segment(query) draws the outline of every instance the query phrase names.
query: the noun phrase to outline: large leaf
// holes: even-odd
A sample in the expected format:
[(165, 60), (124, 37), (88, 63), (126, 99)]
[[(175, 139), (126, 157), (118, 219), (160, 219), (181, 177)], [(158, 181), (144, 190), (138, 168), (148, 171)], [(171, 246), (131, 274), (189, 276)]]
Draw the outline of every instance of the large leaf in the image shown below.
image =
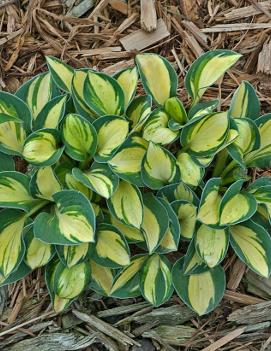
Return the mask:
[[(147, 256), (143, 255), (138, 255), (131, 258), (131, 262), (128, 266), (121, 270), (115, 278), (110, 291), (110, 295), (121, 298), (126, 298), (131, 297), (138, 296), (139, 290), (139, 282), (140, 270), (144, 263), (146, 262)], [(130, 287), (133, 286), (133, 289)]]
[(114, 77), (122, 88), (124, 95), (125, 106), (127, 106), (134, 96), (135, 95), (138, 81), (138, 74), (137, 69), (138, 68), (134, 67), (132, 68), (128, 68), (120, 71), (115, 74)]
[(220, 112), (205, 116), (199, 119), (183, 128), (181, 135), (181, 142), (184, 147), (189, 148), (190, 152), (197, 156), (205, 157), (210, 156), (216, 152), (223, 145), (226, 140), (228, 135), (229, 125), (229, 120), (228, 116), (226, 112)]
[(92, 124), (87, 120), (79, 115), (73, 114), (68, 114), (65, 119), (62, 125), (62, 139), (65, 145), (65, 152), (73, 159), (79, 161), (84, 161), (93, 156), (96, 150), (97, 144), (97, 136), (96, 131)]
[(109, 199), (107, 203), (109, 209), (113, 216), (115, 216), (118, 220), (127, 225), (133, 227), (140, 229), (143, 219), (143, 211), (142, 196), (140, 192), (137, 187), (125, 181), (120, 181), (117, 189), (110, 199)]
[(165, 256), (161, 256), (157, 254), (153, 254), (155, 255), (150, 256), (144, 264), (144, 266), (140, 275), (140, 286), (142, 294), (146, 300), (156, 307), (160, 306), (168, 300), (171, 296), (173, 292), (173, 288), (171, 280), (171, 266), (169, 262)]
[(173, 182), (178, 179), (178, 170), (176, 166), (176, 160), (174, 156), (167, 150), (156, 144), (150, 142), (145, 156), (143, 160), (142, 177), (143, 181), (145, 185), (152, 189), (160, 189), (165, 185)]
[(232, 98), (229, 112), (230, 116), (234, 118), (248, 118), (253, 120), (257, 119), (260, 115), (260, 103), (255, 91), (253, 87), (250, 83), (246, 81), (242, 81)]
[(172, 278), (173, 284), (177, 293), (184, 303), (194, 310), (199, 315), (203, 315), (212, 311), (219, 303), (224, 295), (225, 285), (225, 274), (223, 269), (219, 266), (199, 274), (185, 275), (183, 271), (183, 257), (174, 264), (172, 271)]
[(177, 216), (179, 220), (181, 228), (181, 236), (185, 239), (190, 239), (193, 237), (195, 229), (196, 224), (197, 212), (197, 208), (191, 203), (187, 201), (181, 200), (177, 200), (173, 202), (172, 201), (171, 205)]
[(129, 247), (124, 237), (120, 231), (115, 227), (111, 225), (107, 224), (101, 224), (97, 230), (97, 235), (94, 252), (91, 258), (97, 263), (107, 267), (116, 268), (129, 265), (130, 263), (130, 252)]
[(152, 95), (157, 104), (163, 106), (167, 99), (171, 97), (176, 95), (178, 82), (177, 75), (175, 71), (169, 62), (164, 58), (156, 54), (149, 53), (145, 54), (138, 54), (135, 59), (141, 78), (144, 88), (148, 94)]
[(144, 206), (143, 217), (142, 230), (146, 243), (148, 250), (151, 255), (159, 245), (167, 231), (169, 225), (167, 212), (165, 208), (162, 204), (153, 194), (149, 193), (143, 193), (143, 202)]
[(111, 197), (116, 190), (119, 183), (118, 177), (116, 176), (106, 164), (93, 163), (89, 171), (82, 171), (78, 168), (73, 168), (73, 176), (84, 185), (103, 197), (107, 199)]
[(147, 150), (148, 144), (144, 139), (134, 134), (129, 137), (126, 140), (118, 150), (117, 152), (113, 157), (108, 163), (111, 169), (121, 178), (135, 185), (140, 186), (144, 186), (141, 175), (142, 162)]
[(94, 122), (94, 126), (97, 132), (97, 140), (98, 142), (97, 147), (97, 151), (94, 159), (98, 162), (106, 162), (112, 158), (118, 149), (124, 142), (128, 134), (129, 129), (129, 125), (128, 121), (123, 118), (115, 116), (103, 116), (98, 119)]
[(217, 266), (224, 258), (227, 252), (229, 240), (228, 230), (224, 229), (217, 229), (211, 228), (203, 224), (198, 228), (196, 233), (195, 240), (195, 247), (199, 255), (210, 268)]
[(84, 195), (74, 190), (64, 190), (53, 194), (52, 197), (56, 204), (52, 213), (41, 212), (35, 219), (34, 224), (34, 231), (35, 237), (47, 243), (63, 245), (73, 245), (86, 242), (94, 242), (95, 224), (95, 216), (93, 208), (90, 202)]
[(50, 71), (52, 77), (56, 85), (61, 89), (67, 92), (71, 92), (71, 88), (74, 71), (73, 68), (68, 65), (64, 63), (60, 60), (56, 58), (51, 56), (47, 56), (46, 59), (48, 67)]
[(256, 273), (261, 275), (265, 277), (269, 277), (271, 272), (271, 258), (270, 254), (271, 250), (271, 241), (269, 233), (261, 226), (250, 220), (240, 224), (230, 227), (231, 238), (230, 239), (231, 245), (236, 253), (243, 262), (248, 265), (250, 269), (254, 270)]
[(125, 101), (124, 93), (119, 83), (113, 78), (103, 73), (93, 71), (89, 70), (87, 78), (85, 81), (83, 95), (84, 93), (84, 99), (88, 106), (93, 110), (100, 116), (107, 115), (122, 115), (124, 111), (124, 107)]
[(64, 147), (61, 146), (59, 133), (53, 129), (42, 129), (35, 132), (28, 136), (24, 143), (23, 156), (25, 160), (34, 165), (41, 166), (49, 166), (55, 164), (59, 159), (63, 153)]
[(228, 69), (237, 62), (237, 61), (242, 55), (229, 50), (214, 50), (203, 54), (198, 59), (193, 62), (188, 71), (185, 78), (185, 86), (189, 94), (192, 98), (194, 104), (200, 99), (209, 86), (213, 85)]
[(5, 209), (0, 212), (0, 272), (4, 278), (8, 277), (18, 266), (22, 260), (25, 250), (25, 246), (23, 240), (23, 230), (26, 219), (26, 214), (18, 210)]

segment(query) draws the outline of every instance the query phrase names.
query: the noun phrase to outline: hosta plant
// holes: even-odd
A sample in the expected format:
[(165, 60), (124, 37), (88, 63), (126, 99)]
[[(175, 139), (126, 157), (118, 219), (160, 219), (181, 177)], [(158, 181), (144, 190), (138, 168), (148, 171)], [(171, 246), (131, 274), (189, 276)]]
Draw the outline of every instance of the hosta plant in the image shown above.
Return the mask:
[[(0, 274), (1, 285), (13, 283), (39, 267), (45, 266), (45, 278), (55, 311), (62, 311), (87, 288), (102, 295), (123, 298), (142, 296), (156, 307), (165, 303), (175, 291), (183, 301), (200, 315), (210, 312), (222, 299), (225, 287), (225, 273), (221, 264), (227, 253), (229, 246), (248, 267), (264, 277), (270, 276), (271, 264), (270, 217), (271, 213), (271, 177), (253, 178), (253, 167), (269, 167), (271, 163), (271, 114), (261, 115), (259, 101), (252, 86), (244, 80), (233, 94), (229, 108), (221, 111), (220, 101), (201, 99), (205, 92), (241, 57), (237, 53), (226, 50), (215, 50), (204, 54), (191, 65), (185, 79), (185, 87), (190, 98), (190, 105), (185, 107), (178, 97), (178, 77), (171, 64), (163, 57), (150, 53), (136, 55), (134, 67), (125, 69), (112, 76), (87, 68), (74, 69), (54, 57), (47, 57), (48, 70), (25, 83), (14, 95), (0, 91)], [(25, 160), (26, 172), (15, 171), (14, 158)], [(139, 78), (146, 94), (138, 96), (137, 89)]]

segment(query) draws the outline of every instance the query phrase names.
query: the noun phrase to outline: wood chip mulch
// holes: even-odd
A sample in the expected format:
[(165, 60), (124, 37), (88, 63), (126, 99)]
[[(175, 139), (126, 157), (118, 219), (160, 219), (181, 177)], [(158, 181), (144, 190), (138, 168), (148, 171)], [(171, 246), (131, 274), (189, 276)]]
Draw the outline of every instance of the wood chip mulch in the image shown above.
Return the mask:
[[(179, 94), (184, 103), (188, 103), (183, 84), (184, 76), (189, 65), (202, 53), (211, 49), (224, 48), (237, 51), (244, 55), (239, 64), (224, 76), (224, 80), (208, 90), (204, 99), (222, 98), (221, 107), (228, 106), (233, 92), (242, 80), (248, 80), (255, 88), (261, 101), (263, 113), (271, 112), (271, 36), (271, 1), (241, 0), (140, 0), (0, 0), (0, 89), (14, 93), (23, 82), (46, 69), (44, 55), (55, 55), (75, 67), (90, 67), (112, 73), (133, 64), (133, 58), (137, 52), (153, 51), (166, 57), (174, 64), (179, 76)], [(231, 252), (224, 264), (228, 279), (227, 289), (221, 305), (209, 315), (198, 318), (175, 296), (161, 308), (153, 308), (140, 298), (131, 300), (115, 300), (111, 298), (103, 298), (92, 292), (87, 293), (71, 306), (66, 313), (57, 316), (52, 310), (41, 270), (36, 271), (22, 281), (5, 288), (0, 288), (0, 351), (51, 351), (84, 350), (88, 351), (107, 350), (115, 351), (190, 350), (214, 351), (219, 350), (271, 350), (271, 280), (260, 278), (248, 270)], [(264, 171), (256, 170), (255, 177)]]

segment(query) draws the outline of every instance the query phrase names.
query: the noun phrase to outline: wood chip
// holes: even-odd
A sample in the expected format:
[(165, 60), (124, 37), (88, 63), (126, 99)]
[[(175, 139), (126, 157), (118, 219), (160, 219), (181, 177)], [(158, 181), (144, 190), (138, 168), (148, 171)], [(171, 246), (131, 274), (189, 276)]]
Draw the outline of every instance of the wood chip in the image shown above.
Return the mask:
[(271, 301), (266, 301), (268, 302), (264, 302), (254, 305), (247, 306), (240, 309), (238, 309), (233, 312), (228, 316), (228, 320), (232, 322), (236, 322), (238, 324), (253, 324), (271, 320)]
[(223, 346), (227, 344), (242, 334), (247, 329), (244, 327), (240, 327), (242, 328), (237, 328), (237, 329), (229, 333), (209, 346), (201, 350), (204, 351), (215, 351), (219, 349)]
[(128, 4), (123, 0), (109, 0), (109, 3), (112, 8), (116, 10), (125, 15), (129, 14), (128, 13)]
[(257, 71), (257, 72), (269, 74), (270, 76), (271, 72), (271, 43), (266, 43), (265, 45), (264, 43), (262, 50), (259, 54), (258, 60)]
[(92, 315), (88, 315), (79, 311), (73, 309), (72, 313), (78, 318), (87, 323), (92, 327), (96, 328), (97, 329), (106, 335), (109, 336), (115, 340), (116, 340), (126, 346), (129, 345), (135, 345), (140, 346), (140, 344), (119, 330), (113, 327), (109, 324)]
[[(242, 18), (246, 18), (252, 16), (260, 14), (262, 12), (258, 7), (257, 9), (254, 5), (250, 5), (250, 6), (243, 7), (235, 9), (227, 13), (225, 13), (224, 17), (228, 20), (238, 20)], [(271, 1), (269, 0), (267, 1), (259, 2), (258, 5), (260, 5), (262, 9), (269, 10), (271, 7)]]
[(271, 28), (271, 23), (236, 23), (234, 24), (226, 24), (216, 25), (212, 27), (208, 28), (200, 29), (204, 33), (215, 33), (230, 32), (243, 31), (252, 30), (263, 29), (267, 29)]
[(203, 33), (201, 31), (193, 22), (185, 20), (184, 20), (181, 22), (186, 29), (193, 35), (198, 42), (206, 48), (209, 48), (207, 44), (208, 37)]
[(226, 290), (224, 295), (224, 299), (242, 304), (248, 305), (257, 304), (263, 302), (264, 302), (264, 300), (250, 295), (239, 293), (234, 291)]
[(151, 305), (147, 302), (141, 302), (133, 304), (126, 306), (121, 306), (101, 311), (98, 312), (98, 317), (103, 318), (111, 316), (114, 316), (121, 315), (137, 311)]
[(197, 20), (198, 16), (199, 6), (197, 1), (195, 0), (180, 0), (179, 2), (183, 15), (189, 20), (193, 21)]
[(165, 22), (161, 19), (160, 18), (157, 22), (157, 29), (149, 34), (141, 29), (133, 32), (129, 34), (121, 39), (120, 40), (121, 43), (126, 50), (127, 51), (137, 50), (139, 51), (148, 47), (154, 44), (163, 39), (167, 38), (170, 34), (166, 26)]
[(155, 0), (141, 0), (141, 29), (142, 29), (148, 32), (152, 32), (152, 31), (156, 30), (157, 26), (157, 18), (155, 6)]
[(232, 267), (231, 271), (230, 272), (229, 280), (227, 284), (227, 288), (231, 290), (236, 290), (238, 287), (241, 281), (246, 270), (246, 266), (241, 260), (237, 258), (237, 259)]
[(95, 5), (95, 1), (93, 0), (83, 0), (83, 1), (78, 4), (78, 5), (73, 7), (66, 15), (68, 17), (80, 17), (82, 16), (88, 11)]

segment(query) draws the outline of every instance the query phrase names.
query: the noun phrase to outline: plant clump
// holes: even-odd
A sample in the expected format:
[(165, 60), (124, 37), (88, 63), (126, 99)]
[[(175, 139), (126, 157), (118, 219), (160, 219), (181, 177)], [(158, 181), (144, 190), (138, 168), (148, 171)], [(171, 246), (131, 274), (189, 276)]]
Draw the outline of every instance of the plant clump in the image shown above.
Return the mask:
[[(156, 307), (165, 303), (175, 291), (185, 303), (200, 315), (208, 313), (216, 307), (222, 298), (225, 290), (225, 273), (221, 265), (229, 246), (248, 267), (260, 275), (269, 277), (271, 269), (270, 215), (271, 211), (271, 177), (263, 177), (253, 181), (249, 169), (255, 167), (269, 167), (271, 159), (271, 114), (260, 116), (260, 104), (253, 87), (246, 81), (242, 82), (234, 94), (228, 111), (218, 111), (219, 100), (201, 101), (204, 92), (220, 78), (242, 56), (230, 50), (216, 50), (205, 53), (192, 64), (186, 75), (185, 84), (191, 103), (186, 109), (177, 94), (178, 76), (166, 58), (150, 53), (136, 55), (134, 67), (123, 70), (112, 76), (89, 69), (75, 69), (53, 57), (46, 57), (49, 70), (24, 83), (14, 95), (0, 91), (0, 285), (6, 285), (19, 280), (36, 268), (44, 266), (46, 282), (55, 311), (61, 312), (86, 289), (91, 289), (102, 295), (123, 298), (142, 296)], [(28, 163), (27, 173), (15, 171), (14, 155)], [(137, 96), (137, 86), (140, 78), (147, 95)], [(178, 251), (178, 255), (167, 255)]]

